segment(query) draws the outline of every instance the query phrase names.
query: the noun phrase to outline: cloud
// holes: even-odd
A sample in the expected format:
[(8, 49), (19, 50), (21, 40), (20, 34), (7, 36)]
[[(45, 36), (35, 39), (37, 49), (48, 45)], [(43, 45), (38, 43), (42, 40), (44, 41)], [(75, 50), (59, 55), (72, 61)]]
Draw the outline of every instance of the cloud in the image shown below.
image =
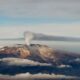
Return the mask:
[(74, 19), (72, 18), (75, 18), (80, 19), (80, 0), (0, 0), (0, 15), (2, 16), (17, 17), (21, 18), (22, 17), (35, 17), (33, 18), (38, 17), (52, 17), (50, 18), (54, 17), (52, 18), (58, 17), (56, 18), (60, 17), (64, 17), (62, 18), (66, 17)]
[(70, 60), (70, 62), (73, 62), (80, 63), (80, 58), (77, 58), (73, 60)]
[(56, 67), (61, 68), (71, 68), (73, 66), (69, 65), (65, 65), (63, 64)]
[(3, 62), (5, 64), (10, 65), (23, 66), (38, 66), (36, 65), (41, 66), (51, 66), (51, 64), (43, 63), (41, 63), (39, 62), (26, 59), (14, 58), (2, 58), (4, 59), (0, 59), (0, 62)]
[(13, 80), (11, 79), (16, 80), (20, 80), (27, 79), (31, 80), (38, 79), (80, 79), (79, 77), (72, 76), (68, 76), (59, 74), (55, 75), (57, 74), (45, 74), (47, 73), (44, 74), (40, 73), (36, 74), (24, 73), (20, 73), (22, 74), (17, 74), (13, 76), (0, 74), (0, 78), (4, 79), (8, 79)]

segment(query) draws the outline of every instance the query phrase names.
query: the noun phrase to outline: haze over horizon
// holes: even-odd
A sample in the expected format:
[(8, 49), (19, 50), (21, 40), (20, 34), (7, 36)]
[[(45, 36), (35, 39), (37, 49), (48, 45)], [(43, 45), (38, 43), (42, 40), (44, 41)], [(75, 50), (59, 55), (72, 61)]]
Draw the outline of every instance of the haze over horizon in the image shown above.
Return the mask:
[(27, 80), (56, 80), (69, 79), (80, 80), (80, 0), (0, 0), (0, 80)]
[(1, 0), (0, 3), (0, 38), (15, 38), (22, 37), (24, 32), (25, 31), (29, 31), (38, 33), (42, 33), (48, 35), (64, 36), (75, 37), (80, 37), (80, 0)]

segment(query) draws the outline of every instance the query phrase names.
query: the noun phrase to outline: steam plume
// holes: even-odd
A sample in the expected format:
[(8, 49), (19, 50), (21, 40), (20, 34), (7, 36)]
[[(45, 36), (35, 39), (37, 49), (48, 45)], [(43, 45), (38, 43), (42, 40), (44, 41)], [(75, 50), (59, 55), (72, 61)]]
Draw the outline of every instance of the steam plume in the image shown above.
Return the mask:
[(35, 37), (34, 36), (33, 33), (32, 33), (28, 31), (26, 31), (25, 33), (24, 31), (24, 36), (26, 45), (30, 45), (31, 40)]

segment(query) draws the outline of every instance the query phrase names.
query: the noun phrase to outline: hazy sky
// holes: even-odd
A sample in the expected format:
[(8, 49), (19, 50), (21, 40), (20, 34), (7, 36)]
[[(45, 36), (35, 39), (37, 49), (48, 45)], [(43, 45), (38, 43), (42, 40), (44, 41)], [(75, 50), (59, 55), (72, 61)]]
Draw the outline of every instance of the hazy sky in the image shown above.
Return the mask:
[(36, 32), (43, 33), (51, 35), (55, 35), (70, 36), (76, 36), (80, 37), (80, 0), (0, 0), (0, 38), (11, 37), (9, 38), (17, 37), (21, 37), (24, 31), (28, 30), (31, 31)]

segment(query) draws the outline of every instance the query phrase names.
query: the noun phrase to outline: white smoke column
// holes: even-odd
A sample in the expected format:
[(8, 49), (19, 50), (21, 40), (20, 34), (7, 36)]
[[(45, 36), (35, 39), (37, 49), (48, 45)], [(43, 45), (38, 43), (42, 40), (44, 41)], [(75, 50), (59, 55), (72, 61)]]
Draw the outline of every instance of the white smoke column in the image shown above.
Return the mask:
[(28, 31), (26, 31), (25, 33), (24, 31), (24, 36), (26, 45), (30, 45), (31, 40), (34, 38), (34, 34)]

